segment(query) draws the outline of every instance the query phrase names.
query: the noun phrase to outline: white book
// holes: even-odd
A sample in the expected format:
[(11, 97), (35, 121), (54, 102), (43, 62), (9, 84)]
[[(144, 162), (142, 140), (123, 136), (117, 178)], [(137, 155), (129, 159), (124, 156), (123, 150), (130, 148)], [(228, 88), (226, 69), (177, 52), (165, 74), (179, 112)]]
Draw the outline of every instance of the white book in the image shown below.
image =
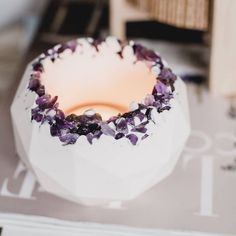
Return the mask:
[(211, 98), (206, 91), (202, 92), (201, 101), (196, 94), (196, 87), (188, 85), (192, 127), (192, 134), (173, 173), (163, 181), (133, 201), (115, 203), (108, 208), (92, 207), (87, 207), (64, 200), (47, 193), (39, 186), (34, 177), (19, 161), (15, 153), (11, 125), (7, 108), (8, 101), (4, 104), (2, 99), (0, 105), (1, 114), (0, 131), (0, 212), (0, 224), (3, 229), (2, 236), (14, 235), (14, 229), (19, 233), (21, 229), (31, 235), (44, 235), (44, 231), (53, 235), (54, 231), (59, 235), (109, 235), (202, 235), (206, 234), (227, 235), (236, 235), (236, 209), (235, 205), (236, 193), (236, 172), (223, 169), (228, 165), (235, 165), (234, 159), (236, 151), (235, 143), (235, 121), (227, 116), (228, 101), (223, 99)]

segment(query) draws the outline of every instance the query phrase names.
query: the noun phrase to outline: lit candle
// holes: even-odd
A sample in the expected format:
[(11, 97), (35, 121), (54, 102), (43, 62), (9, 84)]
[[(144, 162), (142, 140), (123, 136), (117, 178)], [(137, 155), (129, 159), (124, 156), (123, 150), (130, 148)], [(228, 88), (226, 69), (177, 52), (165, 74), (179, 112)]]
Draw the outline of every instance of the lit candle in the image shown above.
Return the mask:
[(135, 63), (131, 60), (132, 56), (127, 56), (122, 59), (115, 53), (112, 51), (103, 49), (100, 54), (94, 54), (97, 56), (91, 56), (87, 50), (82, 54), (78, 53), (71, 54), (69, 52), (61, 54), (62, 60), (56, 60), (54, 64), (49, 59), (44, 63), (45, 71), (41, 77), (42, 82), (50, 93), (58, 96), (58, 101), (62, 110), (68, 115), (72, 114), (81, 115), (88, 109), (93, 109), (102, 116), (104, 121), (118, 114), (122, 114), (129, 111), (130, 102), (134, 101), (138, 103), (141, 102), (146, 95), (152, 92), (153, 86), (156, 81), (155, 74), (147, 67), (145, 63), (139, 61)]
[(111, 117), (117, 115), (117, 114), (127, 112), (127, 108), (124, 106), (119, 105), (110, 103), (97, 103), (93, 102), (95, 103), (88, 103), (79, 105), (71, 109), (67, 110), (66, 114), (74, 114), (79, 115), (83, 114), (87, 111), (89, 111), (93, 110), (97, 113), (98, 113), (102, 116), (103, 120), (107, 120)]

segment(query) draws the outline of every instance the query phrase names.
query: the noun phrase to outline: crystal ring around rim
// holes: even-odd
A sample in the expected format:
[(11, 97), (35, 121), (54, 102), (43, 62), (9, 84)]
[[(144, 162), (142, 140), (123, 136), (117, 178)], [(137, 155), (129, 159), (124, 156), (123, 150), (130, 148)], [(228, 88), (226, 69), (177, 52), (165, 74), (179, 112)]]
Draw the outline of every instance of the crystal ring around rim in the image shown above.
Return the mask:
[[(50, 127), (50, 132), (52, 136), (58, 137), (63, 144), (74, 144), (80, 136), (86, 136), (89, 143), (92, 144), (94, 139), (98, 139), (103, 135), (107, 135), (112, 137), (116, 140), (123, 138), (127, 138), (131, 144), (136, 145), (139, 140), (143, 140), (149, 136), (146, 126), (149, 122), (155, 122), (152, 117), (152, 112), (156, 111), (159, 113), (171, 109), (170, 105), (170, 101), (173, 97), (174, 87), (174, 83), (177, 77), (156, 52), (150, 50), (143, 46), (132, 41), (125, 42), (114, 38), (108, 38), (104, 40), (97, 40), (89, 38), (85, 38), (81, 44), (80, 39), (71, 41), (58, 45), (39, 56), (32, 65), (32, 72), (28, 87), (29, 90), (37, 94), (35, 106), (31, 111), (31, 120), (43, 124), (48, 123)], [(130, 107), (130, 111), (110, 117), (108, 120), (103, 120), (100, 114), (90, 110), (81, 115), (72, 114), (66, 115), (60, 108), (57, 96), (51, 96), (41, 81), (41, 75), (45, 72), (43, 64), (44, 60), (49, 58), (53, 62), (60, 60), (60, 56), (65, 50), (69, 50), (74, 54), (78, 46), (83, 46), (84, 42), (94, 48), (97, 54), (102, 44), (106, 44), (109, 40), (113, 40), (119, 46), (115, 53), (123, 60), (123, 52), (125, 47), (130, 47), (135, 57), (135, 63), (139, 61), (144, 62), (149, 69), (155, 73), (156, 82), (153, 87), (153, 89), (144, 99), (143, 103), (132, 103)], [(140, 120), (139, 125), (135, 124), (135, 119)]]

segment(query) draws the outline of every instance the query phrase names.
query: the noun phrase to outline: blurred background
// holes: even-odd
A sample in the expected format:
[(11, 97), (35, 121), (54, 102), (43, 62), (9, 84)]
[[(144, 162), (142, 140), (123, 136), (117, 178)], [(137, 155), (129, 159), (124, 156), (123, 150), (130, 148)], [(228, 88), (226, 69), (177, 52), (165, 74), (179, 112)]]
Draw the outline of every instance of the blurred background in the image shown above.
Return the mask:
[[(14, 185), (17, 177), (12, 177), (16, 163), (16, 153), (13, 138), (11, 119), (9, 109), (18, 85), (28, 63), (37, 56), (54, 45), (79, 37), (87, 37), (104, 38), (110, 34), (121, 39), (132, 39), (158, 52), (168, 63), (175, 73), (182, 77), (187, 84), (192, 132), (182, 158), (183, 162), (179, 162), (175, 177), (177, 182), (173, 185), (166, 182), (160, 187), (169, 186), (174, 194), (169, 194), (170, 198), (164, 199), (165, 208), (178, 211), (178, 219), (183, 199), (181, 194), (187, 194), (191, 202), (191, 216), (185, 215), (189, 220), (181, 224), (188, 225), (190, 221), (197, 225), (193, 228), (202, 232), (206, 229), (214, 228), (214, 232), (219, 229), (223, 232), (230, 233), (235, 230), (235, 218), (236, 207), (235, 203), (236, 163), (236, 27), (236, 0), (0, 0), (0, 161), (2, 169), (0, 179), (0, 188), (3, 184), (2, 178), (8, 177)], [(39, 193), (39, 204), (28, 201), (25, 205), (18, 202), (14, 204), (3, 195), (0, 201), (2, 209), (11, 208), (14, 213), (18, 208), (33, 215), (38, 206), (42, 211), (71, 216), (71, 209), (78, 211), (74, 207), (59, 211), (54, 197), (49, 200)], [(175, 215), (168, 216), (164, 215), (164, 222), (177, 225)], [(99, 218), (101, 213), (92, 215), (92, 211), (79, 211), (85, 217)], [(147, 205), (144, 198), (140, 198), (137, 203), (145, 209)], [(198, 190), (201, 203), (201, 211), (197, 213), (198, 201)], [(146, 198), (151, 202), (157, 200), (156, 196), (151, 194), (151, 198)], [(130, 209), (135, 209), (136, 205), (132, 203)], [(132, 214), (127, 215), (133, 223)], [(205, 218), (198, 218), (201, 214)], [(174, 195), (175, 201), (171, 201)], [(162, 218), (156, 217), (156, 221)], [(105, 212), (106, 217), (110, 215)]]
[(223, 97), (229, 100), (229, 113), (235, 117), (234, 98), (236, 94), (236, 73), (234, 64), (236, 60), (236, 48), (235, 43), (236, 35), (235, 16), (236, 4), (234, 0), (221, 1), (217, 0), (106, 0), (12, 0), (6, 1), (0, 0), (0, 98), (10, 90), (15, 93), (13, 83), (17, 84), (27, 63), (43, 51), (58, 43), (78, 37), (90, 37), (103, 38), (111, 34), (122, 39), (133, 39), (159, 52), (168, 62), (175, 72), (188, 82), (197, 84), (198, 97), (201, 93), (201, 89), (207, 89), (211, 95)]

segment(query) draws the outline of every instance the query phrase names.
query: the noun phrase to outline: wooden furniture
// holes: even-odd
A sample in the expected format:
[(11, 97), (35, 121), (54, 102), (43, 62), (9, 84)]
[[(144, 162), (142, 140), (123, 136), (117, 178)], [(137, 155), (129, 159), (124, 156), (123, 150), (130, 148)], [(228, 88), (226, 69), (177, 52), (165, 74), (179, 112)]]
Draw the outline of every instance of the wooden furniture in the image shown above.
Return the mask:
[(210, 74), (210, 89), (214, 95), (221, 95), (229, 97), (236, 97), (236, 23), (236, 0), (215, 0), (213, 8), (214, 9), (213, 14), (212, 37), (211, 49)]
[(209, 8), (210, 0), (120, 0), (118, 1), (114, 0), (110, 0), (110, 21), (111, 33), (121, 38), (125, 38), (125, 24), (127, 21), (144, 20), (156, 20), (160, 22), (183, 28), (200, 30), (204, 31), (208, 30), (209, 22), (208, 20), (209, 16)]
[[(202, 14), (203, 19), (202, 24), (197, 26), (210, 33), (211, 37), (211, 45), (210, 43), (211, 51), (210, 59), (209, 80), (209, 86), (210, 90), (213, 95), (231, 97), (236, 97), (236, 28), (235, 24), (236, 20), (236, 0), (209, 0), (208, 14), (204, 16), (204, 12)], [(154, 0), (147, 0), (143, 1), (139, 0), (110, 0), (110, 33), (119, 38), (125, 38), (125, 25), (127, 21), (145, 20), (149, 20), (153, 19), (153, 11), (156, 12), (159, 10), (147, 9), (146, 3), (149, 1), (156, 1)], [(169, 11), (165, 8), (163, 8), (163, 2), (167, 3), (169, 1), (172, 3), (178, 1), (178, 2), (182, 1), (183, 3), (190, 2), (196, 2), (201, 5), (205, 0), (156, 0), (161, 7), (163, 12), (167, 12), (162, 15), (158, 15), (158, 21), (185, 28), (196, 28), (190, 18), (190, 22), (184, 23), (184, 20), (180, 17), (181, 21), (174, 24), (164, 15)], [(139, 7), (134, 7), (131, 3), (134, 2), (139, 2)], [(202, 7), (202, 11), (206, 12), (206, 7)], [(186, 15), (186, 9), (181, 13)], [(208, 20), (208, 24), (205, 22), (206, 16)]]
[(151, 19), (148, 13), (134, 7), (129, 3), (125, 0), (110, 0), (110, 34), (115, 36), (121, 39), (125, 38), (126, 24), (127, 21), (146, 20), (147, 20)]

